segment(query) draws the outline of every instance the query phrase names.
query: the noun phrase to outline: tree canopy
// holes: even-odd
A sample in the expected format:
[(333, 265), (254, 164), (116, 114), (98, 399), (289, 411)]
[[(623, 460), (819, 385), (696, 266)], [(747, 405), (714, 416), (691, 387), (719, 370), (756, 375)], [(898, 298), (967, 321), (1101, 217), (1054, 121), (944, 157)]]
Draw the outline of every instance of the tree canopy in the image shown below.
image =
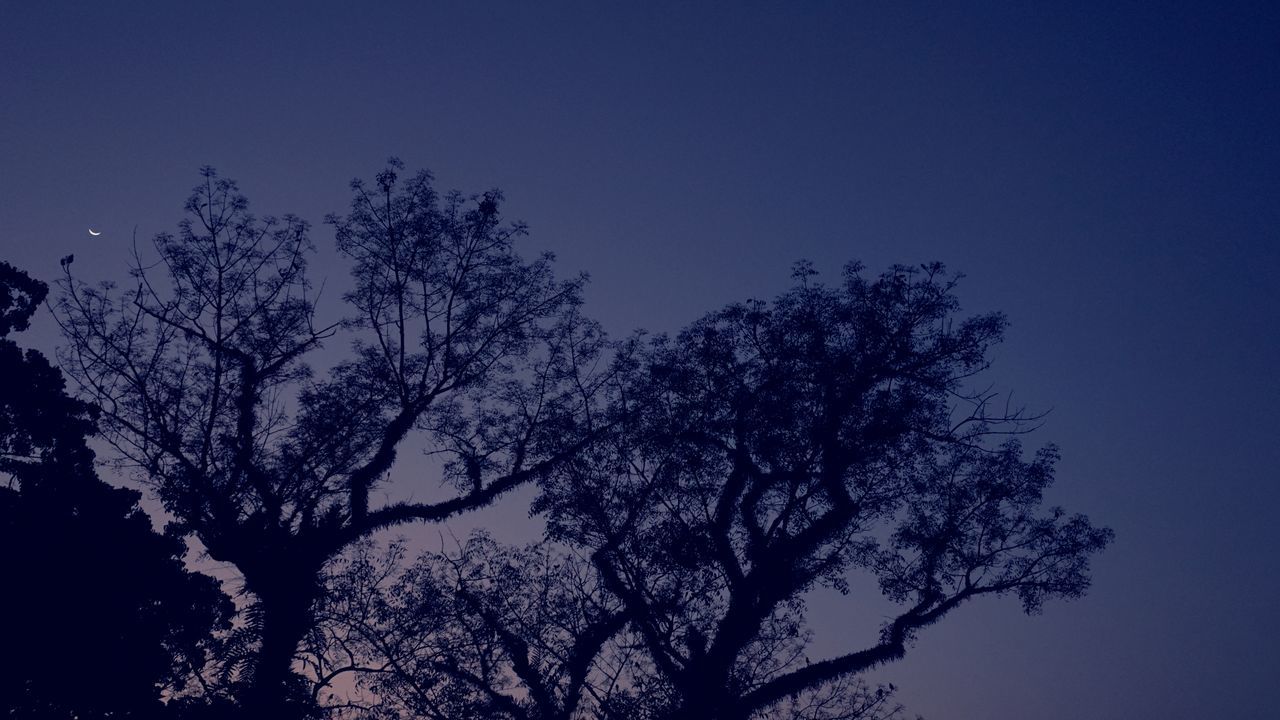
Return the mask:
[[(1023, 447), (1038, 418), (1006, 409), (980, 384), (1007, 323), (1001, 314), (964, 315), (956, 294), (958, 279), (939, 264), (894, 267), (870, 278), (856, 262), (831, 286), (801, 263), (792, 288), (774, 299), (731, 304), (674, 334), (610, 340), (580, 309), (583, 278), (557, 279), (549, 255), (525, 259), (515, 247), (526, 228), (502, 219), (500, 192), (440, 194), (425, 171), (408, 177), (394, 159), (369, 184), (354, 180), (349, 210), (326, 218), (353, 276), (345, 317), (319, 321), (307, 268), (311, 228), (299, 217), (255, 217), (235, 184), (206, 168), (175, 234), (156, 235), (151, 256), (137, 252), (131, 285), (87, 285), (67, 269), (57, 309), (68, 343), (60, 359), (95, 410), (56, 391), (80, 448), (95, 416), (113, 451), (175, 519), (165, 543), (191, 539), (242, 577), (238, 620), (197, 665), (204, 698), (255, 717), (739, 720), (766, 718), (888, 720), (902, 715), (891, 686), (870, 685), (866, 672), (903, 657), (921, 633), (974, 599), (1010, 595), (1032, 614), (1053, 598), (1079, 598), (1089, 587), (1089, 560), (1111, 541), (1111, 531), (1042, 501), (1058, 456), (1055, 446)], [(537, 489), (530, 511), (546, 521), (546, 537), (527, 547), (504, 547), (483, 533), (412, 561), (401, 545), (379, 553), (385, 530), (440, 521), (484, 507), (526, 484)], [(817, 591), (872, 594), (896, 610), (890, 618), (867, 618), (868, 644), (817, 657), (807, 600)], [(431, 499), (375, 503), (410, 444), (436, 459), (418, 471), (440, 489)], [(20, 285), (0, 299), (4, 328), (22, 326), (44, 289)], [(348, 349), (325, 373), (310, 364), (325, 343)], [(45, 432), (33, 416), (13, 438)]]
[(153, 718), (164, 712), (161, 700), (194, 691), (217, 645), (211, 633), (225, 627), (232, 608), (211, 577), (188, 572), (183, 563), (185, 546), (178, 537), (154, 533), (150, 517), (138, 507), (139, 493), (105, 484), (96, 476), (87, 437), (95, 430), (95, 408), (66, 395), (62, 375), (38, 351), (22, 349), (7, 335), (24, 329), (46, 295), (46, 285), (5, 263), (0, 263), (0, 376), (6, 378), (0, 393), (0, 546), (4, 547), (5, 590), (0, 595), (0, 615), (5, 628), (4, 652), (0, 654), (0, 695), (13, 718)]
[[(1002, 315), (959, 318), (954, 279), (940, 266), (897, 267), (872, 280), (851, 264), (840, 287), (824, 287), (801, 272), (797, 286), (772, 302), (752, 301), (712, 313), (672, 338), (660, 336), (630, 349), (626, 371), (613, 396), (614, 432), (555, 471), (534, 507), (548, 516), (548, 544), (515, 550), (478, 537), (444, 555), (431, 555), (400, 579), (366, 556), (336, 583), (335, 633), (380, 670), (372, 680), (376, 695), (396, 698), (411, 715), (531, 718), (884, 718), (899, 714), (890, 689), (862, 683), (864, 672), (902, 657), (918, 634), (968, 602), (983, 596), (1015, 595), (1027, 612), (1039, 612), (1047, 599), (1079, 597), (1088, 587), (1088, 560), (1109, 543), (1112, 531), (1095, 527), (1083, 516), (1041, 506), (1058, 454), (1052, 445), (1027, 454), (1019, 440), (1035, 418), (993, 409), (995, 395), (969, 388), (1006, 326)], [(886, 623), (867, 617), (868, 635), (880, 640), (827, 658), (811, 656), (807, 597), (822, 586), (847, 594), (876, 588), (899, 611)], [(433, 608), (431, 624), (414, 623), (424, 605)]]
[[(436, 521), (490, 504), (505, 493), (543, 475), (592, 437), (590, 407), (598, 380), (588, 374), (602, 345), (595, 327), (577, 315), (581, 280), (556, 280), (549, 255), (526, 261), (513, 248), (525, 228), (501, 221), (499, 193), (439, 195), (425, 171), (402, 182), (394, 159), (370, 187), (355, 180), (350, 212), (329, 217), (341, 253), (350, 260), (355, 288), (346, 295), (349, 317), (318, 325), (307, 271), (309, 225), (293, 216), (255, 218), (236, 185), (207, 168), (189, 200), (177, 234), (162, 233), (153, 240), (157, 263), (136, 262), (133, 287), (121, 293), (110, 283), (91, 288), (67, 273), (59, 309), (69, 344), (62, 361), (101, 410), (104, 435), (176, 519), (176, 531), (197, 537), (212, 558), (232, 564), (242, 574), (252, 607), (236, 651), (223, 658), (222, 676), (248, 711), (261, 714), (312, 712), (314, 695), (292, 667), (299, 643), (311, 629), (323, 566), (352, 543), (403, 522)], [(370, 493), (385, 481), (402, 445), (414, 434), (441, 460), (441, 481), (451, 492), (436, 502), (401, 502), (371, 508)], [(321, 344), (342, 334), (352, 353), (320, 380), (305, 362)]]

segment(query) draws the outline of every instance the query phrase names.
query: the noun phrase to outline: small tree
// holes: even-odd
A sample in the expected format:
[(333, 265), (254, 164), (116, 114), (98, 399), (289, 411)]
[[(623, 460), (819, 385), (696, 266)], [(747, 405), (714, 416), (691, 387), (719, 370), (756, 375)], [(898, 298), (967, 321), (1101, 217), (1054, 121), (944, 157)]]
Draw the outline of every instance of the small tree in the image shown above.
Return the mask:
[[(299, 715), (313, 707), (312, 695), (292, 668), (299, 643), (312, 628), (323, 565), (349, 545), (382, 529), (413, 521), (434, 521), (483, 506), (543, 474), (587, 444), (594, 431), (589, 411), (597, 381), (587, 376), (602, 346), (597, 331), (576, 315), (581, 280), (556, 281), (547, 256), (525, 262), (513, 248), (524, 227), (501, 222), (499, 193), (437, 196), (425, 171), (401, 184), (394, 159), (371, 188), (356, 180), (350, 213), (330, 217), (342, 253), (351, 261), (355, 289), (345, 297), (354, 313), (342, 323), (317, 326), (306, 269), (308, 225), (296, 217), (255, 219), (235, 185), (206, 168), (177, 234), (156, 236), (157, 264), (136, 263), (134, 288), (121, 296), (110, 284), (94, 289), (67, 277), (59, 306), (69, 344), (63, 363), (102, 408), (106, 435), (177, 519), (181, 532), (197, 536), (212, 557), (235, 565), (253, 599), (242, 638), (225, 660), (225, 677), (244, 685), (237, 693), (244, 708), (260, 717)], [(370, 492), (385, 481), (405, 440), (417, 431), (441, 460), (440, 481), (455, 491), (437, 502), (405, 502), (371, 508)], [(304, 359), (338, 332), (350, 333), (354, 352), (322, 381), (314, 381)]]
[(137, 507), (138, 493), (104, 484), (96, 475), (86, 438), (95, 430), (95, 409), (66, 395), (62, 375), (36, 350), (22, 350), (6, 335), (23, 329), (46, 295), (46, 285), (0, 261), (0, 400), (0, 541), (5, 589), (0, 595), (0, 622), (4, 627), (4, 652), (0, 654), (0, 705), (14, 718), (151, 718), (162, 714), (161, 697), (196, 692), (212, 645), (212, 632), (225, 624), (231, 606), (211, 578), (186, 572), (183, 563), (184, 546), (179, 539), (156, 534), (147, 515)]
[(454, 553), (426, 553), (411, 568), (403, 568), (398, 547), (382, 555), (365, 546), (335, 569), (324, 605), (323, 638), (312, 646), (323, 649), (316, 661), (353, 669), (365, 697), (376, 700), (369, 709), (372, 717), (421, 717), (436, 720), (465, 717), (553, 720), (587, 717), (618, 683), (627, 680), (626, 661), (607, 667), (601, 664), (626, 624), (626, 617), (589, 566), (544, 544), (517, 549), (499, 545), (483, 533), (477, 533)]

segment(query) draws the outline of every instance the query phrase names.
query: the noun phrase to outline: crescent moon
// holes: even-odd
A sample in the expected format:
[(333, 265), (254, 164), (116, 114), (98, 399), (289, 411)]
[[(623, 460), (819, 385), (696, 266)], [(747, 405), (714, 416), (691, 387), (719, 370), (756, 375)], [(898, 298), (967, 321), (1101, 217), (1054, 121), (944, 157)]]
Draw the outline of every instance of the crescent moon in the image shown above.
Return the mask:
[(98, 236), (102, 234), (98, 232), (97, 232), (90, 228), (88, 231), (91, 236)]

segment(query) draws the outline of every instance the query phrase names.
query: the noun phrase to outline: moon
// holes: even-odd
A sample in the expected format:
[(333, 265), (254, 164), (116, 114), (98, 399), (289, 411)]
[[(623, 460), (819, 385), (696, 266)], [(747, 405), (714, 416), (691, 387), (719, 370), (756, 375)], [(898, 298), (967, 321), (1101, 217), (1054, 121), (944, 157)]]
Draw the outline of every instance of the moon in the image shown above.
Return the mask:
[(94, 231), (91, 227), (88, 231), (91, 236), (97, 236), (102, 235), (100, 234), (102, 233)]

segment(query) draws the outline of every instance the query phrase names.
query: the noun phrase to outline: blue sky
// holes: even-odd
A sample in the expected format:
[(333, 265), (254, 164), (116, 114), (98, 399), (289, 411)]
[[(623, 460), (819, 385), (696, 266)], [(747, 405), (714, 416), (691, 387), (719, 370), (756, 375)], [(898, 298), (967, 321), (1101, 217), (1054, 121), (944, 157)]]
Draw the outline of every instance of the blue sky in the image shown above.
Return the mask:
[[(906, 660), (884, 671), (912, 710), (933, 718), (1263, 718), (1278, 705), (1275, 598), (1279, 597), (1280, 406), (1277, 262), (1280, 258), (1280, 6), (1262, 3), (976, 3), (379, 3), (5, 3), (0, 34), (0, 257), (51, 281), (68, 252), (85, 278), (125, 280), (130, 240), (173, 228), (202, 164), (237, 178), (259, 214), (296, 213), (312, 221), (331, 314), (346, 278), (322, 215), (344, 209), (349, 179), (374, 174), (389, 154), (433, 171), (444, 187), (505, 190), (508, 214), (530, 223), (529, 249), (553, 250), (565, 273), (590, 272), (589, 310), (615, 332), (672, 330), (723, 303), (780, 292), (796, 259), (808, 258), (830, 279), (852, 258), (871, 267), (939, 260), (968, 275), (960, 296), (970, 311), (1006, 310), (1013, 324), (990, 379), (1033, 409), (1053, 410), (1036, 439), (1062, 445), (1060, 481), (1051, 498), (1117, 529), (1118, 542), (1099, 559), (1090, 596), (1025, 619), (1013, 602), (976, 605), (924, 635)], [(818, 596), (813, 619), (825, 641), (870, 642), (880, 621), (873, 603)], [(47, 316), (34, 339), (48, 349), (55, 341)], [(495, 518), (525, 516), (516, 502)]]

